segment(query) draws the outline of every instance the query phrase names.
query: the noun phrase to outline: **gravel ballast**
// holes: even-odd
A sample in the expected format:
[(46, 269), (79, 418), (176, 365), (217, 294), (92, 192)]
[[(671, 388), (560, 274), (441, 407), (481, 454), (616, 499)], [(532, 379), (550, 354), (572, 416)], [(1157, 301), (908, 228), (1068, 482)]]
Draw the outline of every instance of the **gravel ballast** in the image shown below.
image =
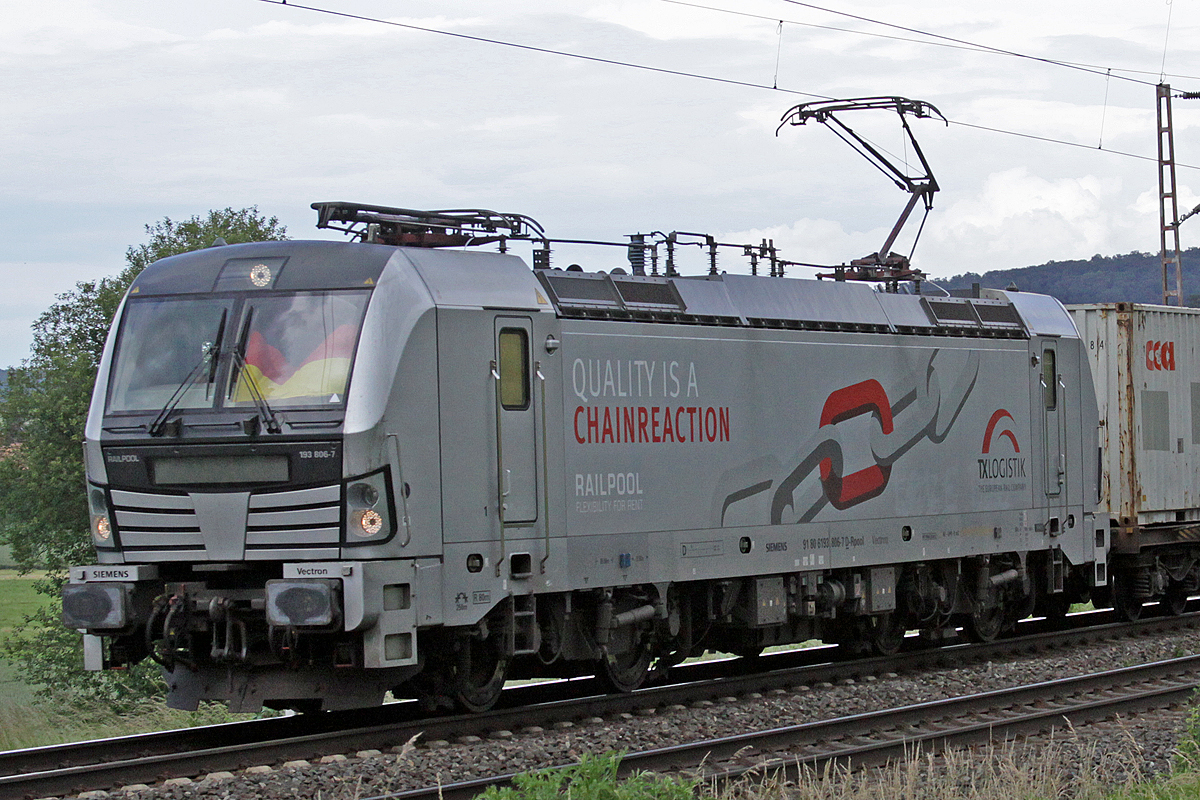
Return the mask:
[[(623, 750), (640, 751), (760, 729), (766, 729), (999, 689), (1177, 657), (1199, 651), (1200, 632), (1189, 632), (1100, 642), (1062, 652), (1010, 657), (1004, 660), (904, 675), (889, 674), (752, 695), (684, 706), (669, 706), (605, 718), (582, 719), (548, 729), (496, 731), (485, 737), (464, 737), (465, 742), (419, 741), (389, 753), (364, 752), (299, 764), (193, 778), (191, 783), (110, 790), (109, 796), (147, 798), (321, 798), (325, 800), (363, 798), (440, 783), (445, 784), (575, 762), (584, 754)], [(1168, 769), (1188, 711), (1180, 709), (1138, 715), (1079, 728), (1074, 733), (1086, 757), (1109, 765), (1114, 754), (1138, 754), (1141, 764), (1128, 764), (1128, 774), (1154, 774)], [(1035, 737), (1029, 742), (1036, 745), (1047, 737)]]

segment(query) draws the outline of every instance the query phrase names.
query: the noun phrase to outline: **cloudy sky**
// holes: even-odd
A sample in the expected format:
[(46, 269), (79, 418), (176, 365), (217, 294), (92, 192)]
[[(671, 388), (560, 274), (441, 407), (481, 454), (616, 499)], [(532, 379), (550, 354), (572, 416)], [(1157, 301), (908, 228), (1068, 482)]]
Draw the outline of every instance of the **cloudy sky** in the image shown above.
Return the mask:
[[(861, 0), (818, 7), (783, 0), (422, 2), (325, 0), (306, 6), (250, 0), (41, 0), (0, 9), (3, 113), (0, 117), (0, 365), (15, 364), (28, 354), (30, 324), (60, 291), (121, 270), (126, 247), (144, 240), (143, 226), (165, 217), (182, 219), (212, 208), (254, 206), (284, 222), (295, 237), (331, 238), (313, 227), (312, 201), (347, 200), (420, 208), (482, 207), (529, 214), (557, 238), (617, 238), (636, 231), (700, 230), (734, 242), (773, 237), (787, 258), (818, 263), (838, 263), (877, 250), (908, 197), (821, 125), (775, 131), (781, 115), (795, 104), (825, 97), (898, 95), (934, 103), (953, 124), (918, 119), (911, 123), (942, 187), (916, 253), (915, 265), (935, 276), (1158, 248), (1154, 85), (1163, 73), (1176, 90), (1200, 91), (1200, 7), (1199, 0), (983, 2)], [(1200, 166), (1200, 100), (1174, 103), (1177, 161)], [(906, 154), (896, 115), (871, 111), (845, 120), (902, 159)], [(1200, 202), (1200, 172), (1180, 169), (1181, 211)], [(596, 269), (616, 265), (614, 251), (585, 260), (573, 253), (557, 256)], [(1183, 246), (1200, 244), (1200, 221), (1182, 228)], [(1046, 59), (1087, 65), (1087, 69), (1048, 64)]]

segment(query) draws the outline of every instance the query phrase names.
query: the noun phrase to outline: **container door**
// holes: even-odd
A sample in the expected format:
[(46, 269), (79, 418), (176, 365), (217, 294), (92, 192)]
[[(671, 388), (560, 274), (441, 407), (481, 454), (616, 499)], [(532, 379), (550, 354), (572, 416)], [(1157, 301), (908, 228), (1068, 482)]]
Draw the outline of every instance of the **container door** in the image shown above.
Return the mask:
[(1043, 346), (1041, 362), (1041, 382), (1043, 405), (1045, 468), (1045, 492), (1051, 499), (1050, 506), (1062, 504), (1066, 502), (1066, 482), (1067, 478), (1065, 421), (1067, 416), (1063, 407), (1065, 399), (1057, 362), (1056, 344), (1051, 343)]
[(536, 442), (536, 424), (531, 351), (531, 322), (528, 318), (497, 317), (495, 323), (495, 356), (493, 372), (497, 421), (497, 489), (501, 510), (501, 519), (504, 524), (536, 522), (538, 508)]

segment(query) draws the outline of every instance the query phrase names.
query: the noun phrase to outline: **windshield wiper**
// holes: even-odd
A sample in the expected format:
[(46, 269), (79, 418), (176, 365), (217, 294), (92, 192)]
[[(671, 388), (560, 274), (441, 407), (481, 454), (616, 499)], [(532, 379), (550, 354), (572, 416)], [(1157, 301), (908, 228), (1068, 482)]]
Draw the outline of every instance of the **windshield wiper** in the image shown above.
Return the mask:
[[(210, 363), (215, 364), (216, 360), (214, 356), (217, 350), (213, 343), (206, 342), (203, 346), (203, 354), (200, 361), (196, 364), (176, 389), (149, 427), (149, 435), (156, 437), (162, 435), (167, 427), (167, 420), (188, 390), (202, 372), (203, 368)], [(210, 369), (209, 374), (211, 384), (212, 370)], [(222, 328), (224, 323), (224, 315), (222, 321)]]
[(255, 417), (250, 420), (252, 424), (246, 428), (246, 433), (253, 435), (257, 430), (257, 422), (260, 418), (267, 432), (277, 434), (283, 432), (280, 423), (274, 411), (272, 410), (253, 377), (248, 370), (248, 366), (239, 348), (233, 348), (233, 357), (238, 368), (238, 381), (244, 381), (249, 390), (252, 399), (259, 412), (260, 417)]
[[(228, 313), (227, 309), (222, 311), (215, 342), (204, 342), (201, 359), (178, 386), (149, 427), (149, 435), (156, 437), (162, 435), (167, 428), (167, 420), (205, 367), (209, 366), (207, 383), (211, 387), (214, 381), (217, 364), (217, 356), (221, 348)], [(179, 435), (178, 428), (174, 434)]]

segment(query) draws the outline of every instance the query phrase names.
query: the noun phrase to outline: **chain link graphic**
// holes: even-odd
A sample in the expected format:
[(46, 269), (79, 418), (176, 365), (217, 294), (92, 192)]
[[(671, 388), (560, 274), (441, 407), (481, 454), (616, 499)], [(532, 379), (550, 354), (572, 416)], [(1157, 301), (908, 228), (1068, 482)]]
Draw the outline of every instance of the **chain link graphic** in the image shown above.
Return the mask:
[[(892, 403), (883, 386), (874, 378), (831, 392), (822, 409), (820, 426), (789, 461), (796, 465), (786, 473), (775, 456), (764, 457), (725, 474), (720, 484), (724, 488), (741, 487), (718, 495), (720, 508), (714, 509), (722, 526), (729, 506), (775, 488), (770, 507), (770, 522), (777, 525), (798, 512), (797, 522), (810, 522), (827, 504), (843, 511), (881, 494), (887, 488), (893, 465), (918, 443), (927, 439), (937, 445), (949, 434), (977, 380), (980, 354), (972, 350), (958, 372), (943, 389), (941, 349), (933, 351), (919, 369), (913, 371), (911, 388)], [(880, 425), (869, 434), (869, 453), (853, 452), (862, 446), (862, 436), (847, 435), (841, 423), (865, 414), (871, 414)], [(868, 463), (866, 467), (849, 474), (844, 472), (848, 454), (864, 457), (849, 463)], [(820, 481), (807, 480), (816, 472)]]

